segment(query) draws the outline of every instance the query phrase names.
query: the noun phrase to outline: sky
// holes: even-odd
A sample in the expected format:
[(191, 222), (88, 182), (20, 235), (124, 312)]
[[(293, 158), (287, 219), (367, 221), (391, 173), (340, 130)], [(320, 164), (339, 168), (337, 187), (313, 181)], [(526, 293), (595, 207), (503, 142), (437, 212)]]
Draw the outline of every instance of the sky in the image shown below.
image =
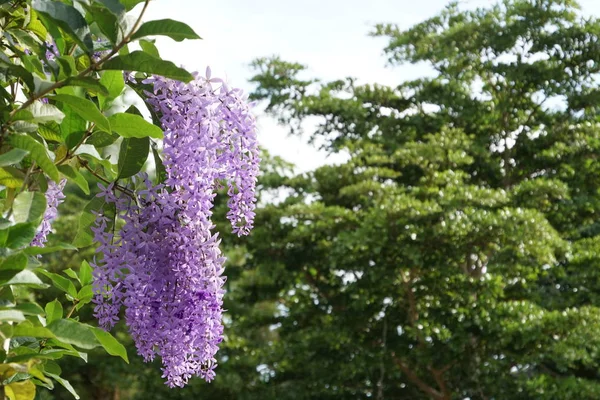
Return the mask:
[[(359, 81), (392, 85), (422, 76), (425, 71), (421, 66), (386, 67), (386, 61), (382, 51), (386, 43), (385, 39), (367, 36), (374, 24), (382, 22), (396, 23), (402, 28), (407, 28), (436, 14), (446, 6), (447, 0), (229, 0), (212, 1), (191, 0), (155, 0), (150, 3), (145, 20), (169, 18), (188, 23), (204, 40), (176, 42), (161, 37), (157, 43), (162, 57), (185, 67), (191, 71), (203, 71), (210, 65), (213, 75), (225, 78), (230, 85), (250, 91), (252, 87), (248, 80), (253, 74), (248, 64), (255, 58), (276, 55), (287, 61), (299, 62), (308, 66), (308, 75), (327, 80), (351, 76)], [(259, 142), (269, 151), (296, 165), (298, 172), (308, 171), (326, 163), (343, 162), (344, 155), (328, 155), (307, 144), (307, 137), (289, 136), (287, 128), (279, 125), (257, 108), (259, 129)], [(600, 17), (600, 0), (579, 0), (584, 14)], [(493, 0), (462, 0), (462, 7), (473, 8), (495, 4)]]

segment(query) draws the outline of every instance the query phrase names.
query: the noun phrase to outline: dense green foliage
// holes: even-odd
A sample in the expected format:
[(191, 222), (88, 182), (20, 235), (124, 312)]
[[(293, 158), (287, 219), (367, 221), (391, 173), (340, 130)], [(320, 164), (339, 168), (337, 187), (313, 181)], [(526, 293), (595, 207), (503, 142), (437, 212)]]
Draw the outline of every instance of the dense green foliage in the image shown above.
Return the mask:
[(482, 399), (597, 399), (600, 395), (598, 337), (600, 318), (598, 291), (600, 240), (596, 213), (600, 204), (598, 104), (599, 20), (579, 16), (574, 0), (514, 0), (486, 9), (464, 11), (452, 4), (437, 16), (404, 31), (387, 24), (377, 26), (373, 34), (390, 39), (385, 51), (391, 64), (424, 63), (436, 73), (431, 77), (402, 83), (398, 86), (360, 85), (349, 79), (326, 83), (302, 79), (302, 66), (275, 59), (257, 60), (256, 98), (269, 100), (269, 111), (296, 128), (305, 117), (320, 117), (322, 122), (312, 135), (327, 138), (330, 151), (347, 151), (352, 158), (343, 165), (322, 167), (314, 173), (288, 181), (292, 193), (282, 205), (266, 207), (257, 222), (259, 229), (251, 240), (249, 262), (261, 278), (239, 298), (240, 303), (260, 301), (276, 306), (277, 312), (265, 319), (251, 318), (247, 332), (268, 332), (268, 324), (277, 324), (272, 345), (260, 347), (273, 398)]
[[(80, 398), (61, 370), (57, 360), (71, 358), (66, 367), (78, 365), (76, 359), (86, 362), (93, 357), (119, 356), (121, 363), (129, 362), (125, 347), (111, 334), (95, 326), (92, 316), (92, 268), (89, 264), (93, 256), (91, 226), (95, 218), (93, 213), (102, 209), (103, 204), (93, 197), (98, 182), (121, 181), (116, 186), (119, 191), (144, 166), (152, 142), (154, 166), (163, 166), (155, 141), (164, 135), (155, 117), (155, 125), (140, 116), (153, 117), (151, 109), (141, 111), (132, 105), (126, 112), (120, 112), (118, 105), (126, 91), (140, 94), (140, 104), (144, 104), (143, 85), (132, 79), (125, 81), (123, 73), (131, 73), (139, 82), (153, 74), (184, 81), (193, 79), (190, 73), (161, 58), (149, 36), (164, 35), (177, 41), (200, 38), (188, 25), (172, 20), (142, 21), (150, 0), (47, 1), (43, 0), (0, 1), (0, 222), (0, 395), (11, 400), (27, 400), (47, 396), (48, 392), (37, 388), (42, 387), (52, 390), (59, 385), (76, 398)], [(66, 191), (70, 222), (68, 241), (53, 239), (43, 248), (43, 238), (38, 241), (36, 232), (42, 232), (45, 237), (57, 197), (49, 188), (66, 179), (71, 183)], [(134, 41), (143, 50), (128, 49)], [(140, 12), (128, 14), (138, 3)], [(82, 393), (89, 393), (84, 386)]]

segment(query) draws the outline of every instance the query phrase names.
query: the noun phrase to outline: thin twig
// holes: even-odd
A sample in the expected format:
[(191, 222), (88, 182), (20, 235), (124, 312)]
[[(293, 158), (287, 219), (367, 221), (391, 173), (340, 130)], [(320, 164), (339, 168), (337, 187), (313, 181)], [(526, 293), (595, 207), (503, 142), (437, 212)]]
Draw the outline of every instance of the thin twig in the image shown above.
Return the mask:
[(110, 181), (98, 174), (92, 169), (91, 169), (87, 163), (83, 163), (84, 168), (88, 170), (91, 174), (100, 180), (107, 184), (114, 184), (114, 188), (126, 194), (135, 199), (135, 193), (132, 191), (122, 186)]
[(95, 123), (91, 123), (89, 127), (84, 134), (82, 138), (76, 145), (73, 149), (67, 151), (65, 155), (60, 161), (56, 162), (56, 165), (60, 165), (70, 159), (70, 158), (79, 148), (91, 134), (94, 127), (95, 127)]
[(76, 303), (75, 301), (73, 305), (67, 314), (65, 318), (67, 319), (71, 317), (75, 310), (77, 305), (77, 301)]

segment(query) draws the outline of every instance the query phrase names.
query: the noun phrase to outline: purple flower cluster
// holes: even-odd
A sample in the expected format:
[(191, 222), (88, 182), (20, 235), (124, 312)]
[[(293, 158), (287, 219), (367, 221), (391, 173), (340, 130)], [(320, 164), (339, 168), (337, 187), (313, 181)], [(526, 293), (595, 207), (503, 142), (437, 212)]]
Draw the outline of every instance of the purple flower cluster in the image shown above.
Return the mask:
[[(248, 234), (253, 225), (255, 201), (255, 187), (259, 170), (259, 152), (257, 143), (255, 117), (251, 114), (247, 99), (240, 89), (231, 89), (219, 79), (211, 77), (211, 72), (208, 67), (205, 78), (196, 76), (195, 80), (187, 84), (176, 81), (159, 78), (148, 79), (154, 86), (154, 93), (150, 94), (149, 101), (162, 116), (161, 120), (165, 134), (164, 143), (165, 165), (169, 177), (165, 183), (183, 193), (183, 201), (191, 201), (197, 205), (192, 219), (209, 220), (214, 196), (215, 182), (226, 181), (228, 186), (229, 210), (227, 217), (231, 223), (235, 234), (242, 235)], [(213, 88), (213, 83), (221, 83), (218, 89)]]
[(183, 386), (191, 376), (198, 375), (207, 380), (213, 379), (216, 362), (214, 358), (222, 337), (221, 319), (223, 290), (223, 258), (218, 247), (219, 241), (205, 227), (187, 219), (184, 208), (177, 198), (160, 186), (154, 186), (146, 179), (146, 189), (138, 191), (135, 200), (126, 196), (116, 197), (112, 185), (105, 188), (101, 194), (109, 203), (114, 204), (125, 223), (117, 238), (107, 228), (110, 221), (105, 215), (99, 215), (94, 229), (95, 237), (101, 243), (98, 249), (104, 256), (102, 263), (96, 263), (94, 270), (97, 306), (95, 311), (100, 324), (106, 328), (113, 326), (118, 319), (119, 308), (125, 306), (125, 319), (140, 355), (148, 362), (158, 355), (162, 358), (164, 376), (170, 386)]
[(220, 181), (226, 181), (230, 198), (228, 217), (236, 234), (241, 235), (249, 233), (254, 219), (255, 189), (259, 165), (259, 157), (255, 121), (244, 98), (238, 89), (231, 90), (224, 84), (214, 90), (212, 86), (219, 80), (211, 80), (209, 71), (206, 78), (198, 77), (189, 84), (154, 77), (146, 82), (153, 83), (154, 93), (148, 93), (149, 101), (160, 114), (164, 132), (164, 162), (167, 172), (165, 184), (154, 185), (143, 176), (143, 189), (118, 195), (113, 184), (104, 188), (101, 194), (109, 204), (113, 204), (124, 225), (115, 236), (109, 228), (111, 221), (107, 216), (99, 214), (94, 229), (95, 238), (100, 244), (97, 252), (104, 256), (94, 267), (96, 316), (103, 327), (110, 328), (117, 322), (120, 309), (124, 305), (126, 322), (140, 354), (148, 361), (157, 355), (162, 358), (164, 378), (169, 386), (184, 386), (192, 376), (199, 376), (208, 381), (214, 379), (218, 346), (223, 338), (222, 311), (224, 258), (219, 248), (218, 234), (213, 234), (214, 225), (211, 220), (213, 203)]
[(65, 197), (63, 191), (66, 181), (64, 178), (58, 184), (51, 180), (49, 181), (47, 190), (45, 194), (47, 205), (47, 207), (43, 216), (41, 225), (30, 245), (35, 246), (43, 247), (47, 239), (47, 235), (52, 231), (51, 223), (57, 216), (57, 208), (62, 202)]

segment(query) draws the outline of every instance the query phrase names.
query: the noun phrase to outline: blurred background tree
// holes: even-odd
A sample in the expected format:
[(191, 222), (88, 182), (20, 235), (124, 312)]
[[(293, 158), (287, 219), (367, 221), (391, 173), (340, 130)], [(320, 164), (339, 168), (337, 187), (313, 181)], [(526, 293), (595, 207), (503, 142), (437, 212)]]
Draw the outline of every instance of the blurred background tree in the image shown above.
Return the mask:
[[(270, 158), (263, 164), (262, 201), (253, 234), (241, 245), (223, 236), (229, 254), (226, 335), (216, 381), (208, 385), (197, 381), (181, 391), (164, 389), (156, 366), (146, 366), (134, 360), (126, 370), (108, 356), (104, 364), (76, 366), (90, 398), (189, 399), (595, 399), (600, 398), (600, 235), (596, 214), (600, 204), (600, 132), (598, 128), (600, 20), (581, 17), (573, 0), (512, 0), (484, 9), (465, 11), (453, 3), (436, 16), (404, 31), (393, 25), (378, 25), (372, 34), (389, 39), (385, 52), (391, 65), (410, 63), (427, 65), (436, 71), (435, 77), (400, 83), (397, 87), (358, 84), (350, 78), (327, 83), (305, 77), (304, 66), (274, 58), (255, 60), (254, 98), (268, 102), (267, 110), (297, 134), (307, 118), (320, 121), (311, 134), (330, 151), (349, 154), (349, 161), (293, 177), (284, 161)], [(72, 231), (66, 204), (62, 209), (63, 233)], [(55, 260), (58, 270), (70, 260)], [(57, 391), (54, 398), (68, 398)]]

